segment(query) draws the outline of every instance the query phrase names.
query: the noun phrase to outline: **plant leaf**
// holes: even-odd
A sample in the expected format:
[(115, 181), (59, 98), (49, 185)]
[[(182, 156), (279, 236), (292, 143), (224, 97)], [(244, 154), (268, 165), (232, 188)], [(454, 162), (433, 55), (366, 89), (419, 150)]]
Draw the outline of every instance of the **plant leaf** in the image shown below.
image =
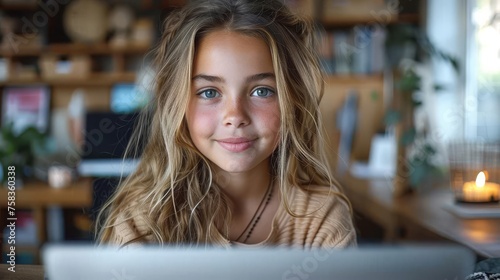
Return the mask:
[(388, 110), (385, 115), (384, 120), (385, 125), (388, 126), (389, 126), (393, 125), (397, 123), (401, 120), (401, 116), (402, 117), (400, 112), (395, 110)]
[(450, 62), (452, 65), (456, 73), (457, 71), (457, 74), (460, 70), (460, 66), (459, 62), (457, 58), (452, 57), (451, 59), (450, 57)]
[(411, 186), (415, 187), (419, 186), (420, 183), (423, 182), (426, 177), (428, 173), (428, 169), (427, 164), (421, 162), (413, 164), (413, 162), (410, 162), (411, 167), (410, 165), (411, 170), (409, 178), (409, 182)]
[(421, 79), (421, 78), (411, 71), (409, 71), (403, 75), (397, 84), (397, 88), (402, 91), (405, 92), (412, 92), (416, 91), (420, 89)]
[(416, 137), (416, 131), (414, 127), (412, 127), (405, 131), (401, 137), (401, 143), (406, 146), (407, 146), (413, 143)]
[(431, 156), (436, 154), (436, 150), (433, 146), (429, 144), (425, 144), (424, 147), (424, 149), (425, 155), (429, 155)]
[(371, 99), (372, 101), (376, 101), (379, 99), (379, 95), (380, 96), (378, 91), (374, 90), (372, 90), (370, 94)]
[(442, 91), (446, 89), (447, 88), (443, 85), (439, 84), (434, 84), (434, 86), (433, 87), (436, 92)]

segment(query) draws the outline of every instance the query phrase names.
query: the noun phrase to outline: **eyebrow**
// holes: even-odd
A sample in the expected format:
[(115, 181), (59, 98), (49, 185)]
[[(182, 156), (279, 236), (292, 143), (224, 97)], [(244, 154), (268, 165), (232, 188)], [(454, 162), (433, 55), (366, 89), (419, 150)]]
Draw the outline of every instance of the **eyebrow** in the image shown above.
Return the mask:
[[(225, 79), (221, 77), (202, 74), (198, 74), (192, 78), (192, 81), (201, 80), (205, 80), (211, 82), (221, 83), (225, 83)], [(246, 79), (247, 84), (248, 83), (258, 81), (266, 79), (275, 79), (275, 75), (273, 73), (267, 72), (265, 73), (261, 73), (250, 76)]]

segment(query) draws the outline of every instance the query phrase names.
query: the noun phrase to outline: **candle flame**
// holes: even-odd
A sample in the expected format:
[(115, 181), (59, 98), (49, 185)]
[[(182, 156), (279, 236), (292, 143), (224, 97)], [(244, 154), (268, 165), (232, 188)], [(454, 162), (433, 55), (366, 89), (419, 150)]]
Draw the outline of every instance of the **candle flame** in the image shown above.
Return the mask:
[(484, 172), (479, 172), (478, 176), (477, 174), (476, 182), (476, 186), (479, 187), (484, 187), (486, 179)]

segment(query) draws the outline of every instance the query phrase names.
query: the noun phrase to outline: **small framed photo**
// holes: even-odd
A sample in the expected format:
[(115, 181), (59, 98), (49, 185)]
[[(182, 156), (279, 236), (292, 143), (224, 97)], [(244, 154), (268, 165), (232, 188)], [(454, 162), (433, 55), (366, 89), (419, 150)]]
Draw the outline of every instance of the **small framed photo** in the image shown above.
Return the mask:
[(5, 87), (3, 92), (2, 125), (13, 123), (13, 130), (19, 132), (30, 126), (36, 127), (39, 132), (43, 133), (47, 132), (49, 125), (50, 92), (48, 87), (44, 86), (22, 86), (18, 87)]

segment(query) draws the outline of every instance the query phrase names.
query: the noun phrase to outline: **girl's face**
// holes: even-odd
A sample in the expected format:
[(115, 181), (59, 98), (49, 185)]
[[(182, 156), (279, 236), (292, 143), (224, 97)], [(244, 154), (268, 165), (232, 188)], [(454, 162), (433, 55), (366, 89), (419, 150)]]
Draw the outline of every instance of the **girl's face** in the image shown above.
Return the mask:
[(224, 171), (234, 173), (250, 171), (262, 164), (268, 164), (268, 159), (277, 146), (280, 126), (280, 118), (277, 89), (272, 60), (269, 48), (263, 40), (234, 32), (221, 30), (212, 32), (205, 36), (198, 44), (194, 60), (192, 80), (192, 90), (186, 116), (187, 124), (191, 138), (197, 148), (212, 162)]

